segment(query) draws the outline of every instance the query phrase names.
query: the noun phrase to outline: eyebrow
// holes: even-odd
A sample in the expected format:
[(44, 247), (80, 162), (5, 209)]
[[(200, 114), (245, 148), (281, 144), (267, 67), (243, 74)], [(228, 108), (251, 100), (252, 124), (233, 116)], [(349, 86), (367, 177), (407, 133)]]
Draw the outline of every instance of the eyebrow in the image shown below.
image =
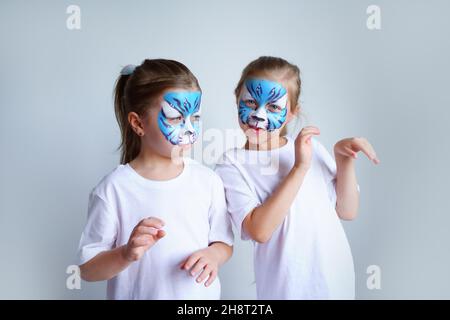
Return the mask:
[[(287, 94), (287, 90), (282, 87), (279, 88), (273, 87), (270, 92), (270, 95), (268, 99), (268, 103), (272, 103), (277, 101), (279, 100)], [(284, 94), (281, 94), (283, 90), (286, 91)], [(275, 90), (279, 90), (276, 92), (275, 94)]]

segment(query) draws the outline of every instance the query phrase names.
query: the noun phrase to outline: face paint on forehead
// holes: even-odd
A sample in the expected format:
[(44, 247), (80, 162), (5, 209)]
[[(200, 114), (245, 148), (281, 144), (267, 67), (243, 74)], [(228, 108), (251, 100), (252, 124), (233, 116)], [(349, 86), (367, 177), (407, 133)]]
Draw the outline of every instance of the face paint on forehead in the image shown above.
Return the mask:
[(200, 133), (200, 112), (201, 92), (197, 91), (184, 91), (180, 92), (167, 92), (164, 96), (160, 111), (158, 115), (158, 124), (161, 132), (168, 141), (174, 145), (187, 144), (191, 144), (196, 141)]
[(255, 128), (264, 129), (268, 131), (272, 131), (280, 128), (286, 120), (287, 112), (287, 91), (280, 83), (263, 79), (249, 79), (245, 81), (242, 91), (239, 103), (239, 117), (242, 122), (243, 123)]

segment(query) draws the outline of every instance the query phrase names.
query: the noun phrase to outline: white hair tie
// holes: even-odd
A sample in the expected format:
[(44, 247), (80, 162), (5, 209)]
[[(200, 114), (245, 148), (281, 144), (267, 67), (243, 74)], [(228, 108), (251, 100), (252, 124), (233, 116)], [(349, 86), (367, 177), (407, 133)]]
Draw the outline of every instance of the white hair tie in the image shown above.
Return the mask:
[(131, 64), (124, 66), (121, 71), (121, 75), (131, 75), (134, 71), (136, 68), (136, 66)]

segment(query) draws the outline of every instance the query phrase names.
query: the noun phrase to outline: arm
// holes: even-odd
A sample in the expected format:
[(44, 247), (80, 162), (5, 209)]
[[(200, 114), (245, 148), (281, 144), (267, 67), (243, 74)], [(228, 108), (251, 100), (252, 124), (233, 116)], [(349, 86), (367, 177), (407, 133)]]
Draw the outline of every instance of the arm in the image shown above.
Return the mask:
[(139, 260), (147, 250), (155, 244), (160, 239), (165, 236), (165, 232), (161, 229), (164, 224), (162, 220), (155, 218), (147, 218), (138, 223), (133, 230), (127, 244), (98, 254), (96, 256), (80, 266), (81, 277), (86, 281), (97, 281), (108, 280), (112, 278), (129, 266), (133, 262)]
[(244, 229), (252, 239), (260, 243), (263, 243), (268, 241), (275, 230), (282, 222), (284, 220), (289, 209), (294, 200), (308, 170), (298, 167), (293, 167), (287, 176), (280, 184), (274, 193), (261, 205), (252, 210), (246, 217), (243, 222), (243, 227)]
[(279, 185), (274, 193), (261, 205), (249, 212), (243, 222), (243, 228), (253, 240), (263, 243), (269, 240), (275, 230), (284, 220), (303, 182), (305, 176), (310, 166), (312, 155), (312, 146), (311, 137), (320, 133), (316, 127), (304, 127), (296, 139), (295, 144), (295, 164), (289, 173)]
[(352, 158), (340, 156), (336, 156), (337, 173), (336, 174), (336, 195), (337, 199), (336, 204), (336, 211), (341, 219), (346, 220), (351, 220), (357, 217), (359, 202), (359, 193), (357, 189), (357, 183), (354, 165), (354, 161)]
[(131, 262), (125, 258), (124, 250), (126, 246), (122, 246), (114, 249), (102, 252), (98, 254), (93, 258), (87, 262), (80, 266), (80, 270), (82, 279), (86, 281), (97, 281), (108, 280), (112, 278), (123, 270), (127, 268)]
[(339, 217), (344, 220), (352, 220), (356, 218), (358, 212), (359, 202), (359, 193), (357, 189), (357, 182), (355, 170), (354, 161), (357, 157), (357, 152), (362, 151), (375, 164), (379, 164), (379, 161), (374, 150), (368, 141), (364, 138), (348, 138), (340, 141), (335, 145), (334, 150), (337, 168), (336, 177), (336, 211)]

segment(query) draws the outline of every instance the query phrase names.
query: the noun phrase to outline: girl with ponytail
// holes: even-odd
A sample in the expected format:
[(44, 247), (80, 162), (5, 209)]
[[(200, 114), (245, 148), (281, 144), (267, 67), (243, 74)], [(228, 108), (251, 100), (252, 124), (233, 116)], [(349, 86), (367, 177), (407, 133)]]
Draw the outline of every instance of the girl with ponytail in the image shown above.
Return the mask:
[(107, 295), (108, 299), (220, 299), (220, 283), (217, 277), (218, 267), (231, 257), (233, 236), (228, 218), (223, 185), (220, 178), (211, 170), (190, 159), (181, 156), (198, 138), (200, 133), (201, 89), (196, 78), (186, 66), (177, 61), (161, 59), (147, 59), (141, 65), (124, 67), (117, 81), (115, 91), (115, 113), (121, 132), (121, 149), (120, 165), (102, 179), (90, 194), (87, 223), (81, 237), (79, 248), (79, 263), (82, 278), (87, 281), (108, 280)]

